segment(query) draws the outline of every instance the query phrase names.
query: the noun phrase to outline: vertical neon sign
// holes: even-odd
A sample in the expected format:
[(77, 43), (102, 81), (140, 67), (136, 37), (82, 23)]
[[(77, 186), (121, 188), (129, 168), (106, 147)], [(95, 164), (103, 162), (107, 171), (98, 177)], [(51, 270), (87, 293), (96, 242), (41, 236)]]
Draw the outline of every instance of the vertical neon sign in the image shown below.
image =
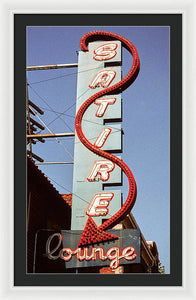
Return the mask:
[[(96, 38), (117, 39), (118, 41), (107, 42), (99, 44), (94, 42), (89, 45), (89, 52), (80, 52), (79, 57), (77, 104), (77, 112), (75, 125), (77, 134), (75, 148), (74, 182), (73, 189), (72, 229), (84, 229), (78, 246), (82, 246), (117, 238), (117, 237), (104, 231), (118, 223), (131, 209), (135, 201), (136, 195), (136, 186), (134, 178), (129, 168), (120, 158), (113, 155), (107, 151), (121, 150), (121, 130), (119, 126), (111, 128), (104, 128), (103, 125), (108, 110), (111, 114), (110, 119), (117, 119), (107, 106), (118, 108), (121, 103), (119, 93), (132, 83), (135, 79), (139, 71), (139, 59), (136, 48), (126, 39), (116, 34), (100, 31), (86, 34), (81, 38), (81, 47), (83, 51), (87, 51), (87, 40)], [(106, 67), (104, 63), (106, 60), (112, 62), (119, 62), (119, 55), (121, 42), (129, 50), (133, 57), (133, 63), (131, 68), (125, 78), (121, 79), (121, 72), (120, 67)], [(114, 199), (120, 193), (109, 191), (108, 195), (103, 189), (102, 183), (115, 184), (121, 184), (121, 169), (125, 173), (129, 181), (129, 189), (127, 198), (122, 207), (118, 197)], [(96, 140), (92, 142), (93, 138), (91, 134), (95, 134), (98, 126), (101, 126), (101, 133), (95, 135)], [(88, 74), (81, 76), (82, 72), (90, 72), (91, 81), (88, 83), (89, 78)], [(90, 174), (86, 180), (84, 174), (90, 168)], [(108, 219), (101, 224), (103, 215), (108, 216)], [(100, 105), (97, 111), (92, 111), (96, 108), (92, 103)], [(93, 129), (89, 127), (89, 123), (96, 123)], [(80, 99), (86, 92), (85, 101)], [(114, 202), (114, 211), (112, 211), (112, 204), (109, 208), (107, 207)], [(116, 133), (115, 137), (112, 141), (112, 133)], [(91, 118), (95, 116), (97, 122)], [(88, 216), (87, 223), (84, 217)], [(119, 108), (115, 113), (119, 114)], [(85, 90), (87, 85), (90, 89)], [(98, 104), (99, 99), (103, 101)], [(88, 70), (83, 68), (88, 66)], [(81, 143), (77, 143), (79, 138)], [(94, 162), (92, 168), (92, 159)], [(120, 147), (116, 146), (116, 142)], [(78, 197), (83, 203), (77, 199)]]
[[(113, 195), (112, 199), (108, 205), (109, 217), (104, 213), (104, 218), (108, 218), (119, 210), (121, 206), (121, 190), (103, 190), (103, 183), (112, 185), (117, 184), (121, 185), (121, 171), (119, 167), (115, 168), (115, 164), (110, 161), (105, 160), (100, 156), (89, 151), (81, 143), (76, 135), (75, 142), (74, 165), (74, 175), (72, 213), (72, 229), (77, 230), (83, 230), (87, 220), (87, 211), (89, 206), (92, 201), (98, 194), (109, 195)], [(77, 110), (86, 99), (97, 91), (107, 87), (113, 83), (121, 80), (121, 66), (105, 67), (105, 62), (121, 63), (121, 43), (117, 40), (115, 43), (101, 42), (93, 42), (89, 44), (89, 52), (79, 52), (78, 78), (77, 95)], [(96, 100), (85, 113), (82, 122), (83, 130), (89, 141), (97, 147), (104, 150), (109, 151), (121, 152), (121, 125), (113, 123), (109, 126), (104, 126), (105, 121), (112, 121), (116, 120), (121, 121), (121, 99), (120, 95), (102, 97)], [(97, 214), (94, 220), (97, 225), (102, 225), (103, 213)], [(98, 210), (97, 206), (91, 209), (91, 211)], [(96, 200), (94, 205), (98, 205)]]

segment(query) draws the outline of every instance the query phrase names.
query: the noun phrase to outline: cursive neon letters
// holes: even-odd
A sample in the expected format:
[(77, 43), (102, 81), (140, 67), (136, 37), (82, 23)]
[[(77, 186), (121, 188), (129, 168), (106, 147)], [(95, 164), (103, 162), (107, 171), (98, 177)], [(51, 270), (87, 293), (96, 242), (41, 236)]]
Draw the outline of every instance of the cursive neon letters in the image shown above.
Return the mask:
[[(74, 250), (70, 248), (65, 247), (59, 250), (59, 251), (58, 255), (53, 256), (53, 253), (56, 252), (60, 245), (62, 241), (62, 235), (59, 233), (54, 233), (53, 235), (49, 236), (49, 237), (46, 243), (46, 252), (45, 256), (52, 260), (56, 260), (56, 259), (60, 258), (65, 261), (70, 261), (73, 256), (75, 256), (77, 260), (81, 261), (85, 260), (88, 261), (92, 260), (94, 261), (98, 259), (98, 258), (103, 261), (108, 260), (110, 261), (110, 267), (111, 269), (115, 269), (119, 266), (120, 262), (120, 259), (124, 259), (130, 261), (130, 260), (134, 260), (137, 256), (135, 252), (135, 248), (131, 246), (126, 247), (121, 251), (119, 247), (112, 247), (105, 251), (105, 253), (104, 254), (104, 249), (101, 247), (93, 247), (90, 249), (86, 247), (84, 248), (77, 248)], [(52, 239), (56, 236), (59, 238), (57, 245), (52, 251), (51, 248), (51, 243)]]

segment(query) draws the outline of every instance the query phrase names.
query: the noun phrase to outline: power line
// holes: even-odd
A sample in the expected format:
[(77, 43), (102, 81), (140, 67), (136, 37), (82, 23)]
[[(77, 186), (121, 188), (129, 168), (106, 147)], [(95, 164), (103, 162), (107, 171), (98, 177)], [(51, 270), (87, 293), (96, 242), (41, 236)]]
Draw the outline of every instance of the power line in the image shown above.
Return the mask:
[[(97, 68), (93, 68), (85, 70), (79, 72), (69, 73), (71, 74), (66, 74), (61, 76), (55, 77), (48, 79), (37, 82), (29, 83), (28, 84), (31, 88), (37, 95), (41, 99), (42, 99), (47, 106), (51, 108), (51, 109), (55, 114), (55, 112), (41, 96), (33, 89), (31, 85), (34, 84), (43, 82), (51, 80), (57, 79), (68, 76), (73, 75), (78, 73), (82, 73), (87, 72), (93, 70), (99, 69), (101, 67), (95, 67)], [(61, 119), (69, 129), (69, 130), (73, 131), (72, 130), (69, 126), (65, 121)], [(59, 116), (48, 124), (49, 125), (55, 121), (56, 119), (60, 118), (61, 115)], [(86, 93), (86, 91), (78, 97), (78, 99), (84, 94)], [(65, 112), (73, 106), (77, 104), (74, 103), (72, 106), (65, 111), (63, 112)]]
[[(111, 135), (120, 131), (122, 130), (115, 128), (117, 130), (113, 130), (110, 134)], [(49, 137), (48, 136), (47, 141), (51, 141), (49, 142), (54, 141), (53, 137)], [(97, 138), (97, 136), (93, 136), (95, 137), (88, 138), (89, 142), (91, 140), (93, 140)], [(74, 145), (80, 143), (80, 141), (76, 142), (74, 142)], [(36, 138), (36, 135), (32, 135), (32, 137), (35, 136), (34, 138)], [(61, 141), (64, 140), (68, 141), (66, 140), (68, 139), (61, 139)], [(49, 138), (52, 138), (52, 140), (49, 140)], [(46, 138), (44, 135), (43, 138)], [(70, 136), (69, 139), (70, 141)]]
[[(82, 118), (82, 121), (87, 122), (101, 126), (102, 126), (104, 125), (97, 122), (95, 122), (91, 120), (89, 120)], [(69, 115), (70, 114), (61, 113), (56, 111), (57, 114), (64, 115), (75, 119), (75, 116)], [(114, 129), (118, 131), (121, 131), (121, 129), (117, 129), (117, 128), (110, 125), (109, 124), (110, 128)], [(49, 110), (50, 111), (49, 109), (42, 107), (41, 108), (45, 110)], [(50, 126), (50, 123), (49, 124)]]
[[(56, 118), (46, 125), (48, 125), (48, 126), (52, 124), (53, 122), (59, 118), (62, 120), (71, 131), (73, 131), (67, 124), (63, 119), (61, 119), (61, 115), (65, 115), (65, 111), (66, 112), (74, 106), (77, 104), (75, 103), (74, 103), (70, 106), (67, 108), (66, 109), (66, 110), (61, 113), (56, 114), (58, 113), (54, 110), (52, 108), (43, 97), (38, 94), (31, 86), (29, 83), (29, 85), (30, 87), (39, 98), (50, 108), (50, 111), (54, 112), (57, 116)], [(77, 99), (77, 100), (85, 94), (89, 89), (88, 87)], [(37, 132), (39, 133), (42, 131)]]
[[(57, 115), (56, 113), (52, 108), (43, 97), (38, 94), (31, 86), (32, 85), (28, 84), (29, 86), (40, 99), (51, 109), (51, 111)], [(62, 119), (61, 119), (59, 115), (58, 118), (60, 118), (67, 127), (69, 128), (69, 130), (73, 131), (72, 127), (71, 129), (70, 126)]]
[[(61, 115), (66, 115), (65, 112), (66, 112), (74, 106), (77, 104), (75, 103), (71, 105), (71, 106), (61, 113), (59, 113), (59, 117), (63, 116)], [(89, 89), (88, 87), (77, 99), (77, 100), (83, 96)], [(54, 121), (58, 119), (58, 115), (57, 118), (56, 118), (49, 123), (50, 126)]]
[(61, 78), (62, 78), (74, 75), (81, 73), (87, 72), (93, 70), (100, 69), (100, 67), (96, 67), (96, 68), (89, 69), (78, 72), (77, 72), (66, 74), (60, 76), (49, 78), (44, 80), (36, 81), (38, 82), (33, 82), (29, 83), (32, 85), (34, 84), (38, 84), (40, 83), (49, 81), (54, 80)]
[[(76, 103), (73, 104), (64, 111), (65, 112), (60, 113), (53, 110), (47, 103), (44, 99), (43, 97), (42, 97), (30, 86), (33, 90), (40, 98), (40, 99), (44, 101), (44, 102), (50, 109), (50, 111), (54, 112), (57, 116), (57, 118), (56, 118), (52, 121), (46, 125), (47, 124), (43, 123), (49, 131), (50, 132), (52, 133), (48, 127), (50, 125), (57, 119), (59, 118), (63, 121), (65, 121), (64, 120), (60, 118), (62, 115), (65, 115), (71, 117), (75, 119), (75, 116), (72, 116), (64, 113), (66, 112), (72, 107), (76, 105)], [(65, 152), (67, 152), (71, 157), (73, 160), (73, 156), (72, 155), (60, 141), (56, 138), (57, 142), (64, 148)], [(95, 122), (94, 122), (90, 120), (83, 119), (84, 122), (87, 122), (101, 126), (103, 126), (102, 124)], [(111, 126), (109, 127), (113, 129), (116, 131), (111, 132), (111, 134), (115, 133), (119, 131), (121, 131), (122, 130), (115, 127)], [(90, 88), (87, 88), (78, 98), (78, 99), (84, 95), (88, 90)], [(92, 140), (98, 137), (94, 137), (89, 139), (90, 140)], [(80, 141), (76, 142), (73, 144), (79, 143), (79, 142)]]
[[(40, 121), (47, 129), (51, 134), (54, 134), (45, 123), (45, 122), (41, 120), (41, 119), (33, 109), (32, 110), (34, 114)], [(57, 137), (55, 138), (58, 143), (62, 146), (66, 153), (68, 153), (72, 159), (74, 159), (72, 155), (61, 142)]]
[[(43, 97), (38, 94), (33, 88), (31, 85), (34, 84), (36, 84), (44, 82), (61, 78), (77, 74), (78, 72), (73, 72), (75, 73), (68, 74), (40, 81), (36, 82), (33, 82), (27, 85), (31, 86), (30, 87), (34, 92), (50, 109), (50, 111), (51, 111), (57, 115), (58, 116), (47, 125), (38, 117), (36, 113), (35, 114), (38, 118), (44, 125), (48, 130), (51, 134), (53, 132), (47, 127), (50, 125), (56, 120), (59, 119), (61, 119), (70, 130), (73, 131), (69, 126), (61, 117), (63, 115), (71, 117), (75, 119), (75, 116), (73, 116), (66, 114), (65, 113), (74, 106), (77, 104), (75, 103), (74, 103), (64, 111), (61, 113), (54, 111), (50, 105), (45, 101)], [(53, 179), (48, 176), (47, 177), (57, 185), (65, 190), (71, 194), (82, 200), (84, 202), (88, 204), (90, 203), (84, 199), (58, 183)], [(56, 138), (57, 142), (62, 145), (64, 149), (73, 159), (73, 157), (69, 151), (64, 147), (60, 141)], [(88, 120), (83, 119), (83, 121), (84, 121), (92, 123), (103, 126), (102, 124)], [(99, 69), (99, 68), (100, 67), (86, 70), (79, 72), (79, 73), (90, 71), (90, 70)], [(78, 98), (78, 99), (84, 95), (89, 89), (88, 87)], [(122, 130), (113, 127), (116, 131), (111, 133), (111, 134)], [(110, 216), (111, 218), (111, 216), (108, 212), (108, 216)], [(95, 139), (96, 137), (92, 138), (90, 139)]]
[[(68, 191), (70, 195), (71, 194), (82, 200), (84, 202), (88, 204), (90, 203), (84, 199), (76, 194), (72, 192), (68, 189), (58, 183), (50, 177), (48, 175), (48, 178), (60, 187), (67, 191), (67, 193)], [(112, 214), (111, 216), (108, 212), (108, 216), (110, 216), (111, 218)]]
[[(43, 97), (42, 97), (30, 86), (32, 89), (37, 95), (40, 99), (44, 101), (45, 105), (46, 103), (48, 107), (50, 107), (50, 109), (51, 110), (42, 107), (42, 109), (43, 109), (53, 112), (58, 116), (46, 125), (48, 126), (50, 125), (59, 118), (63, 121), (64, 121), (67, 126), (68, 126), (71, 131), (73, 131), (61, 117), (62, 115), (74, 118), (75, 120), (75, 116), (72, 116), (65, 113), (74, 106), (77, 104), (75, 103), (74, 103), (69, 107), (65, 109), (66, 110), (61, 113), (56, 111), (51, 108), (47, 103), (44, 99)], [(81, 119), (84, 121), (89, 122), (100, 126), (104, 126), (103, 125), (96, 122), (90, 121), (91, 120)], [(77, 99), (77, 100), (83, 96), (89, 89), (88, 87)], [(110, 126), (110, 128), (114, 128), (115, 130), (119, 130), (115, 127)], [(38, 133), (41, 132), (40, 130)], [(120, 128), (119, 131), (121, 131)]]

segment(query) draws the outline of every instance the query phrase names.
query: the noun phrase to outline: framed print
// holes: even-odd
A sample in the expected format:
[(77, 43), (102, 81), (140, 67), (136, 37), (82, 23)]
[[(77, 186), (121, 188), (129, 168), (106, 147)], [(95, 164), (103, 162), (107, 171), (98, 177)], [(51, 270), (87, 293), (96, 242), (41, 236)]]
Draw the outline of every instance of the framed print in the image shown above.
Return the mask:
[[(26, 217), (26, 240), (21, 233), (21, 243), (15, 242), (15, 284), (50, 285), (82, 285), (116, 285), (112, 278), (117, 275), (119, 285), (182, 285), (181, 238), (181, 168), (181, 138), (182, 56), (182, 18), (181, 14), (167, 15), (62, 15), (23, 15), (15, 14), (15, 98), (19, 88), (26, 93), (25, 101), (15, 107), (15, 130), (22, 133), (27, 126), (27, 158), (24, 162), (27, 169), (23, 167), (24, 176), (16, 177), (15, 190), (21, 189), (22, 177), (24, 186), (27, 177), (26, 195), (27, 201), (23, 211)], [(22, 61), (26, 63), (26, 90), (20, 83), (22, 76), (16, 76)], [(15, 205), (15, 241), (18, 241), (17, 232), (21, 232), (20, 224), (17, 220), (17, 208), (22, 211), (19, 205)], [(19, 106), (22, 114), (27, 108), (27, 124), (22, 117), (17, 120)], [(22, 266), (19, 253), (23, 253), (19, 248), (23, 245), (26, 252)], [(122, 135), (123, 119), (125, 124), (129, 142)], [(133, 166), (137, 181), (126, 162), (126, 158)], [(125, 100), (127, 91), (130, 102), (126, 107)], [(128, 66), (130, 58), (124, 50), (128, 50), (133, 58)], [(82, 52), (76, 47), (80, 40)], [(123, 147), (129, 151), (123, 157)], [(62, 64), (66, 58), (68, 64)], [(16, 164), (20, 162), (18, 154)], [(43, 121), (42, 114), (47, 115)], [(162, 254), (164, 263), (160, 262)], [(135, 165), (131, 160), (135, 157)], [(98, 23), (104, 18), (103, 24)], [(124, 180), (123, 188), (119, 189)], [(143, 236), (150, 234), (147, 239)], [(21, 159), (25, 155), (21, 152)]]
[(182, 264), (183, 235), (184, 243), (189, 240), (183, 227), (184, 217), (182, 198), (182, 106), (182, 94), (188, 90), (182, 90), (182, 33), (187, 20), (184, 11), (150, 13), (146, 12), (115, 13), (55, 13), (35, 12), (21, 13), (17, 11), (13, 12), (14, 85), (14, 198), (13, 289), (26, 287), (36, 289), (68, 288), (67, 295), (74, 288), (92, 291), (107, 288), (116, 290), (116, 295), (108, 294), (114, 298), (132, 288), (149, 289), (149, 295), (159, 289), (166, 295), (169, 286), (177, 296), (183, 289), (186, 268)]

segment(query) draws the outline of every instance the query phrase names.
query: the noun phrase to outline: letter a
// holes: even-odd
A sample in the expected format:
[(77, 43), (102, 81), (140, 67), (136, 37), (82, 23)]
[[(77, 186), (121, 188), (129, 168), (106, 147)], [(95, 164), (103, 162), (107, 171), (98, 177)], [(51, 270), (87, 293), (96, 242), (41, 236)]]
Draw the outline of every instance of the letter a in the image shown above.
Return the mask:
[(113, 70), (103, 70), (98, 73), (97, 74), (94, 78), (89, 86), (91, 88), (95, 88), (101, 86), (101, 87), (105, 87), (109, 86), (109, 85), (116, 75), (116, 72)]

